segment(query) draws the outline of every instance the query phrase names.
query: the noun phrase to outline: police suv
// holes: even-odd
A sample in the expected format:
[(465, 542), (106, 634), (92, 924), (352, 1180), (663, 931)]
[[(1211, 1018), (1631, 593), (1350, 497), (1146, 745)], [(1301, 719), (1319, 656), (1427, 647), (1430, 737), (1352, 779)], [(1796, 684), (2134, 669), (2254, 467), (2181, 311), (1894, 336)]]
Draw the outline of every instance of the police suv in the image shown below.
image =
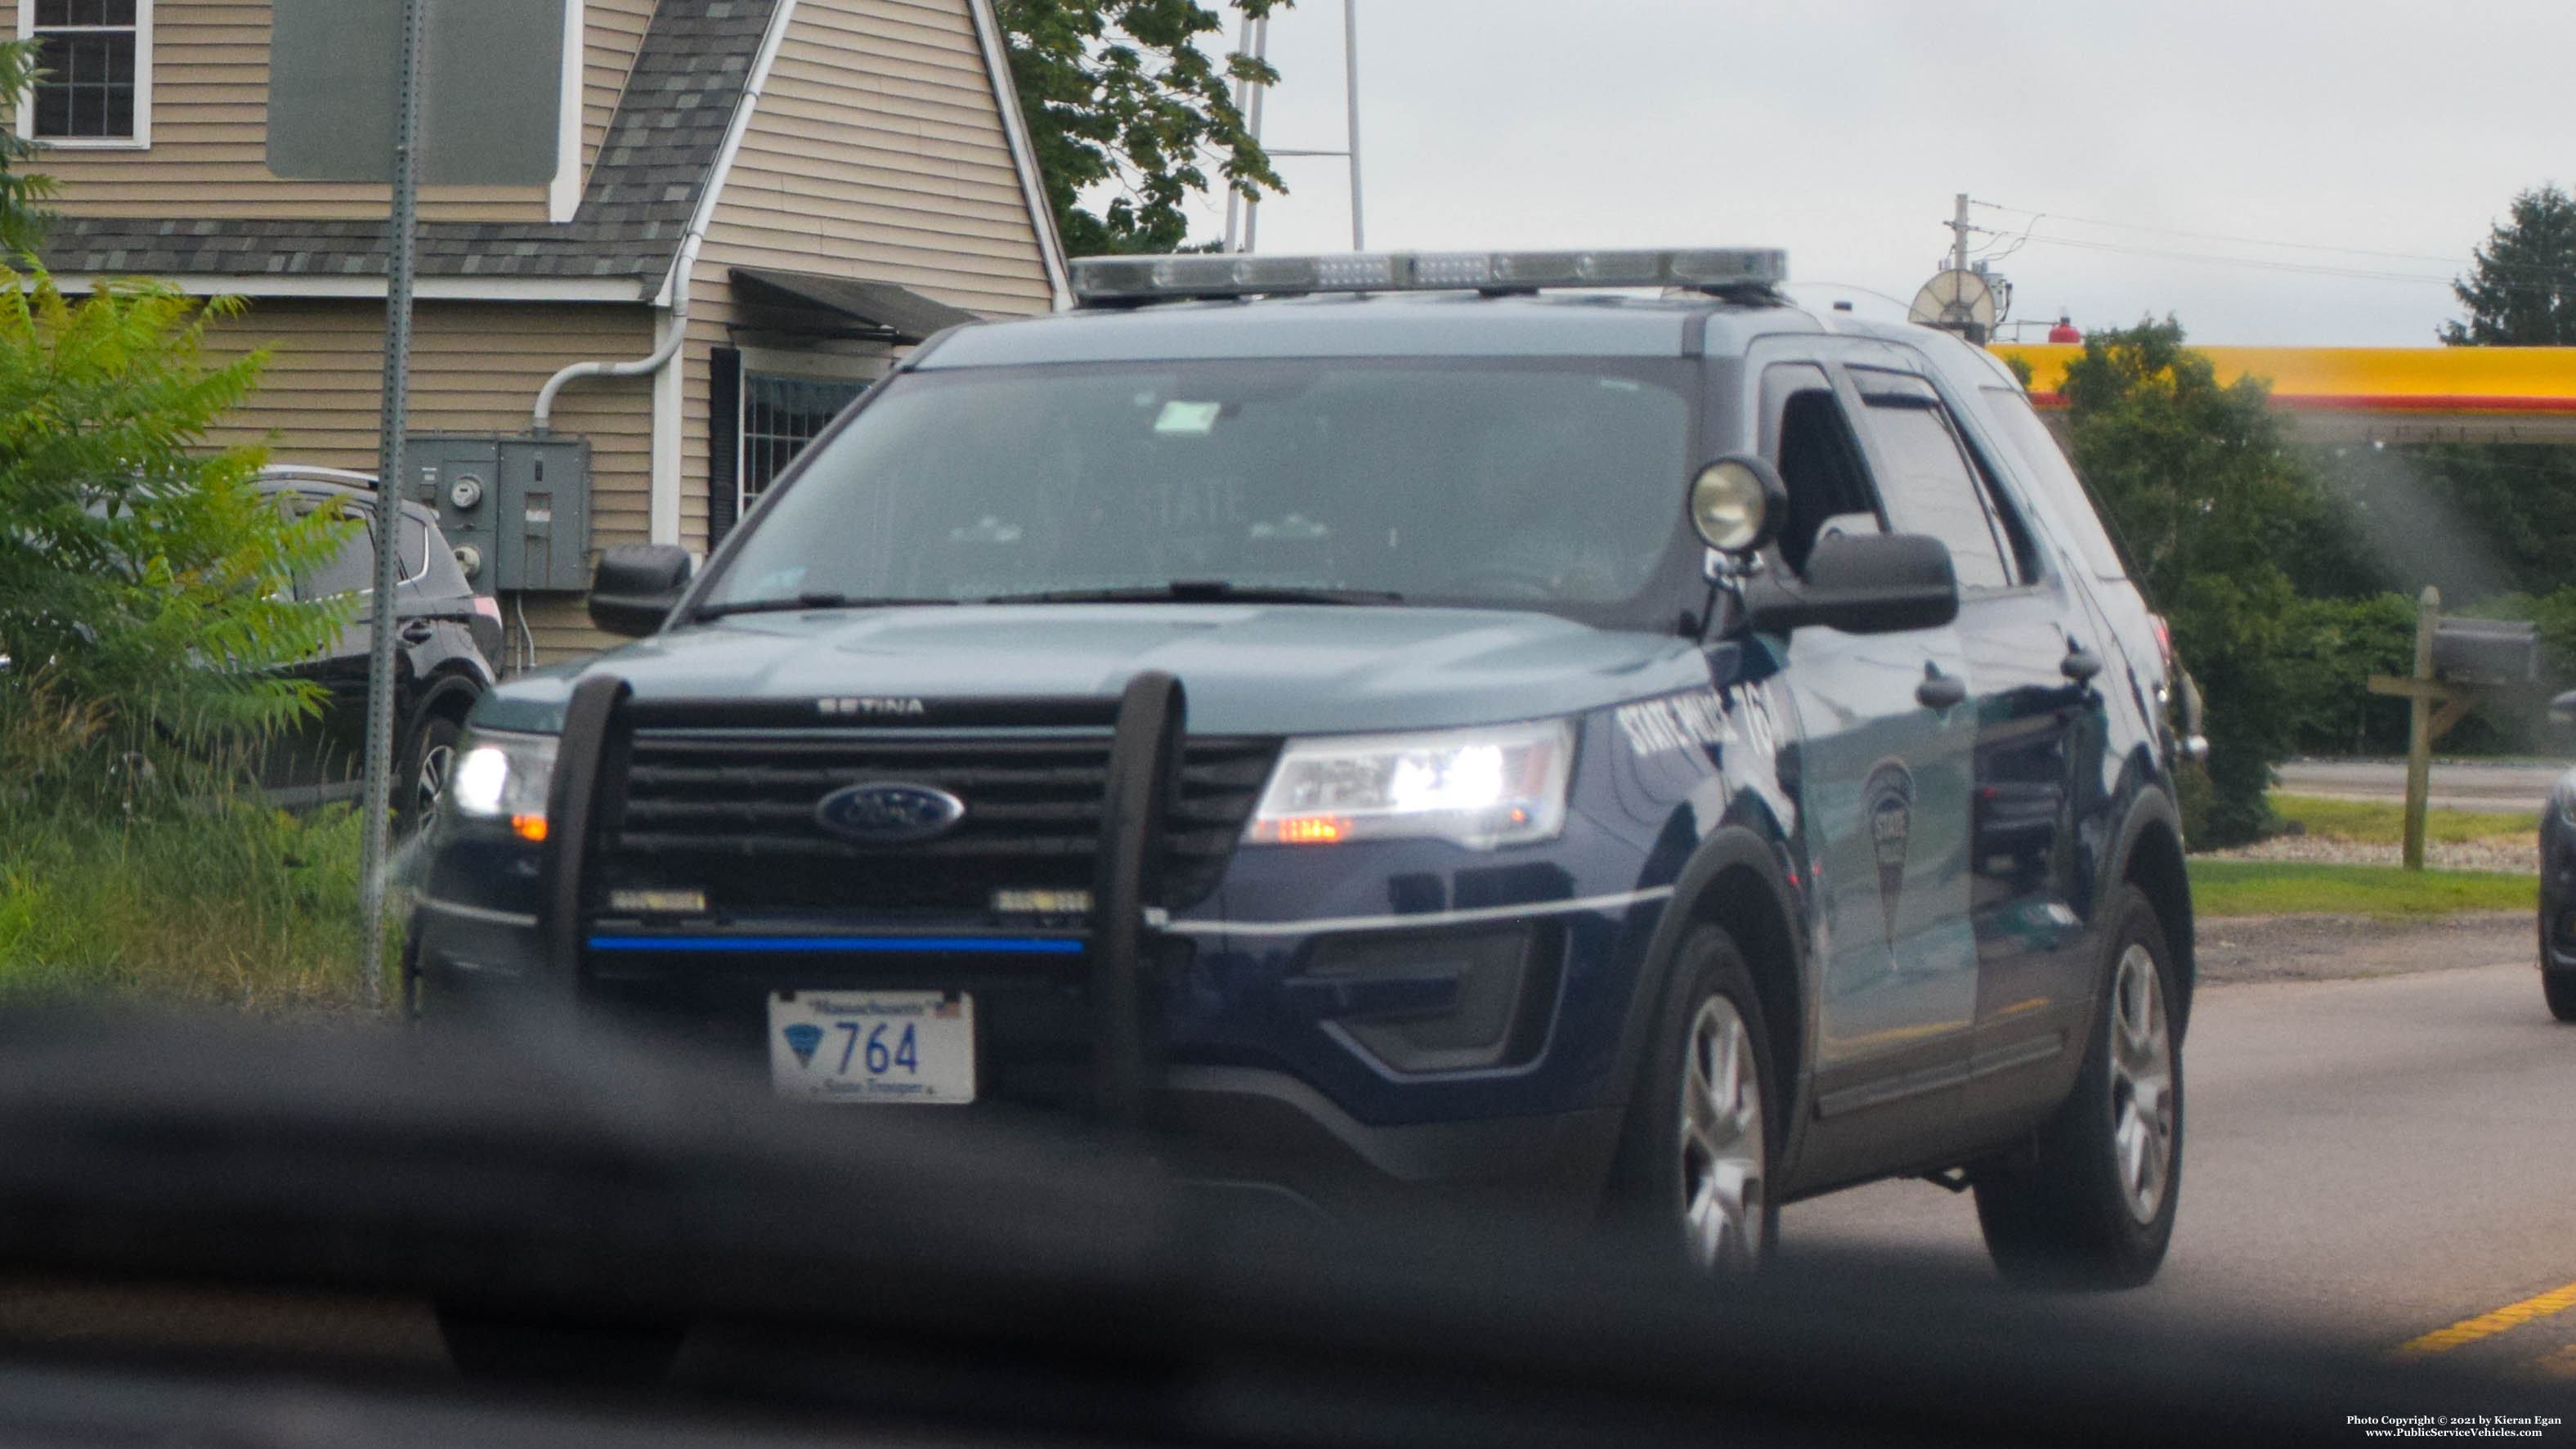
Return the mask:
[(954, 330), (928, 341), (816, 441), (697, 573), (676, 548), (613, 549), (598, 570), (591, 617), (639, 643), (495, 688), (472, 714), (405, 959), (422, 1012), (581, 1011), (666, 1025), (765, 1065), (780, 1095), (827, 1110), (1066, 1110), (1154, 1127), (1241, 1177), (1312, 1193), (1353, 1181), (1539, 1188), (1659, 1225), (1704, 1265), (1758, 1260), (1784, 1201), (1901, 1174), (1972, 1188), (1996, 1263), (2016, 1277), (2133, 1285), (2159, 1265), (2175, 1215), (2192, 930), (2173, 786), (2172, 662), (2086, 495), (2009, 372), (1951, 335), (1792, 308), (1776, 251), (1125, 257), (1076, 262), (1073, 312)]

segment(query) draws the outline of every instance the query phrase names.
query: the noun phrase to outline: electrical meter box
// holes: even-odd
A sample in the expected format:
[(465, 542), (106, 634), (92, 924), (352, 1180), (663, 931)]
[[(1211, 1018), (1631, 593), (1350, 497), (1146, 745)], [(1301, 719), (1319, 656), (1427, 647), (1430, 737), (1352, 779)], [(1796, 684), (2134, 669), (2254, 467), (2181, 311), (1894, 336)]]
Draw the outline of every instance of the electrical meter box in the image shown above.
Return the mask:
[(406, 440), (405, 496), (437, 510), (441, 527), (476, 592), (585, 592), (590, 584), (589, 443), (578, 437), (436, 433), (411, 435)]

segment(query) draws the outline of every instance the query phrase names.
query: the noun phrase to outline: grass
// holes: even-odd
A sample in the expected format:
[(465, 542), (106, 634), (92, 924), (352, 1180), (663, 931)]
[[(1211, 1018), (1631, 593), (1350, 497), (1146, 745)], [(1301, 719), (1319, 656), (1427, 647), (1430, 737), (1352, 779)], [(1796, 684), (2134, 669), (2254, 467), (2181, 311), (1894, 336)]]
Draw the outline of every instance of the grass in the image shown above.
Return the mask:
[[(2393, 802), (2353, 801), (2274, 793), (2268, 798), (2272, 811), (2283, 820), (2299, 822), (2306, 834), (2373, 844), (2395, 845), (2402, 842), (2403, 805)], [(2433, 842), (2459, 842), (2498, 838), (2528, 841), (2537, 833), (2538, 812), (2487, 812), (2428, 808), (2426, 815), (2426, 840)]]
[(2195, 859), (2188, 864), (2196, 914), (2207, 916), (2325, 913), (2367, 915), (2384, 918), (2419, 919), (2469, 910), (2536, 910), (2537, 877), (2506, 873), (2442, 871), (2408, 872), (2393, 866), (2338, 865)]
[(345, 808), (298, 819), (245, 799), (126, 820), (79, 812), (0, 807), (0, 999), (103, 994), (170, 1004), (224, 1004), (262, 1012), (343, 1011), (358, 1005), (358, 820)]

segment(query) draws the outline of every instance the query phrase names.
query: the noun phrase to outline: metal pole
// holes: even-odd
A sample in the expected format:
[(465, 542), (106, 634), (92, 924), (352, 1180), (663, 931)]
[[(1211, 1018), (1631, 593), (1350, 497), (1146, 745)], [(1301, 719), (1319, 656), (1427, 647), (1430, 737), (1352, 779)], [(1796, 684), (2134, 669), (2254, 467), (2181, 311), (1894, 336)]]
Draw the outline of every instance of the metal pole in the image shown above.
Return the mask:
[[(2429, 691), (2419, 690), (2410, 698), (2410, 725), (2403, 824), (2402, 865), (2408, 871), (2422, 871), (2429, 776), (2429, 757), (2432, 740), (2431, 719), (2433, 704)], [(2420, 596), (2413, 673), (2414, 680), (2427, 683), (2433, 679), (2433, 648), (2441, 604), (2439, 590), (2428, 585)]]
[[(1256, 146), (1260, 142), (1266, 86), (1253, 85), (1247, 111), (1247, 129)], [(1260, 201), (1257, 195), (1246, 199), (1241, 251), (1248, 253), (1256, 249), (1257, 224)], [(1256, 59), (1266, 61), (1268, 19), (1265, 15), (1253, 27), (1253, 54)]]
[[(1224, 252), (1231, 253), (1237, 252), (1243, 198), (1230, 182), (1228, 189), (1224, 244)], [(1236, 49), (1239, 54), (1250, 54), (1254, 23), (1252, 16), (1245, 14), (1240, 24)], [(1246, 113), (1252, 86), (1250, 80), (1237, 80), (1234, 92), (1234, 101), (1239, 113)]]
[(419, 66), (427, 0), (404, 0), (392, 168), (379, 461), (374, 525), (375, 571), (370, 598), (370, 656), (362, 806), (361, 888), (362, 932), (359, 955), (365, 1004), (372, 1010), (382, 1007), (382, 946), (394, 725), (394, 652), (403, 470), (402, 445), (407, 423), (407, 369), (411, 330), (416, 236), (416, 152), (419, 106)]
[(1352, 245), (1354, 252), (1365, 250), (1363, 222), (1360, 117), (1357, 81), (1356, 0), (1344, 0), (1345, 32), (1347, 142), (1351, 208)]
[(1955, 200), (1955, 216), (1951, 226), (1954, 231), (1953, 270), (1964, 271), (1968, 270), (1969, 196), (1965, 193), (1958, 193)]

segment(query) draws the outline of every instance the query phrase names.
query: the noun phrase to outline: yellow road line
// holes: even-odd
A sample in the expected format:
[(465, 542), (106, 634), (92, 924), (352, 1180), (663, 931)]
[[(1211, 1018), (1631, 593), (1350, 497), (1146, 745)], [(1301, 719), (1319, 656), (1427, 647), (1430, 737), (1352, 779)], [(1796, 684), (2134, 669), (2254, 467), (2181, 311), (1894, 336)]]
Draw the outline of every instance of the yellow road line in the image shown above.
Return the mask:
[(2576, 1283), (2571, 1283), (2431, 1332), (2398, 1346), (2399, 1355), (2426, 1355), (2442, 1353), (2576, 1307)]

